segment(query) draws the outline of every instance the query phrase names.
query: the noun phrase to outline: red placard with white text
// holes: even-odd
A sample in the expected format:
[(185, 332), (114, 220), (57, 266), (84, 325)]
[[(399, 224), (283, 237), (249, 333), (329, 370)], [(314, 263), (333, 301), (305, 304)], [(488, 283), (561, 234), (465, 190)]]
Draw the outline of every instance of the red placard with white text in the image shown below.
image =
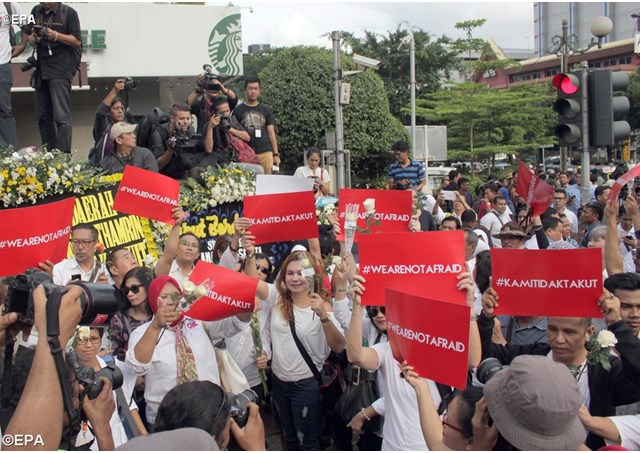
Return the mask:
[(223, 319), (241, 313), (254, 311), (256, 291), (258, 280), (245, 274), (237, 272), (199, 260), (188, 280), (197, 286), (207, 279), (212, 283), (207, 294), (190, 306), (184, 313), (187, 317), (205, 321), (213, 321)]
[(155, 172), (132, 166), (126, 165), (114, 202), (113, 209), (117, 211), (163, 222), (171, 225), (175, 224), (171, 211), (174, 207), (179, 206), (179, 181), (173, 179)]
[(633, 181), (634, 178), (640, 176), (640, 165), (637, 165), (621, 176), (616, 180), (612, 186), (608, 199), (609, 200), (613, 201), (617, 199), (620, 192), (623, 187)]
[(418, 296), (390, 289), (386, 289), (386, 308), (387, 334), (394, 358), (401, 363), (405, 360), (422, 377), (461, 389), (466, 387), (467, 380), (470, 313), (469, 307)]
[(529, 250), (491, 249), (492, 285), (499, 296), (499, 306), (495, 309), (496, 314), (506, 314), (520, 316), (594, 317), (599, 318), (603, 316), (597, 302), (602, 293), (602, 250), (597, 248), (568, 250)]
[(366, 279), (366, 290), (362, 297), (362, 305), (385, 306), (384, 291), (387, 287), (403, 291), (411, 291), (415, 294), (448, 301), (466, 306), (466, 292), (456, 289), (457, 276), (465, 270), (464, 236), (462, 231), (444, 231), (440, 232), (420, 232), (360, 234), (359, 251), (360, 274)]
[(256, 245), (274, 242), (300, 240), (318, 237), (318, 230), (315, 207), (315, 199), (312, 191), (250, 196), (245, 197), (243, 203), (244, 217), (252, 220), (251, 232), (255, 237)]
[[(367, 189), (341, 189), (339, 195), (338, 216), (338, 220), (341, 230), (341, 234), (337, 236), (337, 240), (344, 241), (344, 226), (347, 204), (360, 204), (357, 226), (366, 229), (365, 210), (362, 204), (367, 199), (375, 199), (375, 211), (374, 220), (380, 221), (380, 225), (371, 225), (371, 233), (386, 232), (407, 232), (413, 209), (412, 195), (411, 191)], [(360, 233), (356, 232), (354, 241), (359, 243)]]
[(19, 274), (31, 267), (38, 267), (38, 263), (43, 263), (47, 260), (56, 263), (66, 258), (72, 223), (75, 198), (71, 197), (62, 201), (30, 207), (0, 210), (0, 276), (6, 276)]

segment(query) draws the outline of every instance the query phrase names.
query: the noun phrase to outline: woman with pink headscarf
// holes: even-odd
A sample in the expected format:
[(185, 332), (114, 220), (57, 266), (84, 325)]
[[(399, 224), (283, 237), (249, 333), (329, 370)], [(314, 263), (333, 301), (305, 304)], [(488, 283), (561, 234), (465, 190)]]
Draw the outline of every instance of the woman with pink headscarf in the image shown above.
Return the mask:
[(220, 378), (213, 344), (221, 339), (239, 333), (251, 318), (251, 314), (247, 313), (215, 322), (203, 322), (186, 317), (176, 309), (178, 300), (183, 295), (178, 282), (168, 275), (155, 278), (149, 287), (148, 296), (149, 304), (154, 314), (152, 320), (135, 329), (131, 334), (129, 341), (129, 348), (126, 355), (126, 361), (137, 375), (146, 376), (145, 399), (147, 403), (146, 416), (149, 425), (153, 425), (159, 405), (166, 393), (179, 384), (191, 381), (210, 381), (220, 385)]

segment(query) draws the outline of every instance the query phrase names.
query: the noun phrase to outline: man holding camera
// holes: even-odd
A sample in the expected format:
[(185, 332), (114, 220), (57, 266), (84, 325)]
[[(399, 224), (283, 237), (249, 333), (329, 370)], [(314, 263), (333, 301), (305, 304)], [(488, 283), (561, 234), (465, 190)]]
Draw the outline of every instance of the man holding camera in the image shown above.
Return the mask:
[(24, 28), (22, 41), (15, 54), (22, 52), (27, 42), (23, 37), (27, 36), (28, 41), (35, 49), (36, 59), (35, 63), (36, 69), (32, 77), (32, 86), (35, 90), (35, 98), (36, 110), (42, 143), (49, 149), (58, 149), (67, 153), (71, 152), (72, 130), (70, 99), (72, 79), (79, 68), (81, 53), (80, 49), (82, 41), (79, 19), (76, 11), (67, 5), (60, 3), (41, 3), (33, 8), (31, 12), (37, 24), (29, 24)]
[(197, 133), (204, 135), (206, 126), (210, 121), (212, 117), (216, 115), (214, 101), (221, 97), (227, 97), (230, 112), (236, 107), (238, 100), (236, 93), (222, 84), (217, 76), (209, 71), (197, 77), (197, 87), (189, 95), (187, 99), (187, 103), (191, 108), (191, 113), (197, 116)]

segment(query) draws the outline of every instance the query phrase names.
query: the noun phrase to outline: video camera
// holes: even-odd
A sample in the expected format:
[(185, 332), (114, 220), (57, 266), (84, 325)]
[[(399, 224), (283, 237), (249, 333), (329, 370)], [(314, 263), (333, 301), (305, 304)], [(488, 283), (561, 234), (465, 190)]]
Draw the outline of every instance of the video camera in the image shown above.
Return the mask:
[[(64, 286), (54, 285), (50, 275), (38, 269), (32, 268), (15, 277), (13, 282), (9, 285), (7, 297), (3, 309), (3, 313), (17, 312), (19, 321), (28, 325), (34, 325), (34, 309), (33, 292), (39, 285), (43, 285), (47, 298), (55, 288), (60, 288), (64, 290)], [(111, 285), (76, 281), (69, 284), (79, 286), (83, 289), (80, 301), (83, 315), (79, 323), (80, 325), (97, 326), (107, 323), (118, 310), (117, 300), (115, 296), (115, 290)]]
[(125, 88), (123, 89), (133, 91), (137, 90), (137, 82), (131, 77), (122, 77), (123, 82), (124, 80)]
[(183, 130), (176, 128), (173, 134), (170, 138), (167, 145), (173, 149), (175, 153), (179, 155), (181, 154), (190, 153), (192, 154), (196, 152), (196, 146), (198, 142), (202, 138), (201, 134), (192, 133), (188, 130)]
[(220, 90), (220, 86), (213, 82), (219, 80), (219, 75), (213, 73), (211, 64), (206, 64), (202, 66), (204, 71), (205, 71), (204, 75), (204, 79), (203, 86), (205, 90), (210, 91), (216, 92)]

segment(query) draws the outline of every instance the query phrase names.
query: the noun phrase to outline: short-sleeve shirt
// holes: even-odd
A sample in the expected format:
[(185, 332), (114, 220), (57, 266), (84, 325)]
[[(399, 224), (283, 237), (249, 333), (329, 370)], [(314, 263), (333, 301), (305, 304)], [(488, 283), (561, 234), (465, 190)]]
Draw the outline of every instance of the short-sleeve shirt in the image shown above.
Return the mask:
[(101, 160), (99, 166), (109, 174), (120, 173), (124, 172), (125, 165), (130, 165), (152, 171), (158, 172), (158, 163), (149, 149), (140, 147), (136, 147), (126, 159), (121, 158), (115, 153), (109, 154)]
[(237, 118), (244, 128), (250, 134), (250, 140), (249, 144), (257, 154), (273, 151), (268, 134), (267, 127), (275, 124), (274, 116), (270, 108), (261, 103), (255, 106), (248, 106), (244, 104), (238, 105), (233, 111), (233, 116)]
[[(388, 179), (396, 181), (396, 189), (407, 190), (420, 184), (420, 181), (426, 179), (425, 169), (422, 163), (411, 160), (409, 164), (405, 169), (397, 162), (393, 163), (389, 168), (388, 173)], [(397, 183), (405, 178), (410, 181), (411, 186), (407, 186)]]

